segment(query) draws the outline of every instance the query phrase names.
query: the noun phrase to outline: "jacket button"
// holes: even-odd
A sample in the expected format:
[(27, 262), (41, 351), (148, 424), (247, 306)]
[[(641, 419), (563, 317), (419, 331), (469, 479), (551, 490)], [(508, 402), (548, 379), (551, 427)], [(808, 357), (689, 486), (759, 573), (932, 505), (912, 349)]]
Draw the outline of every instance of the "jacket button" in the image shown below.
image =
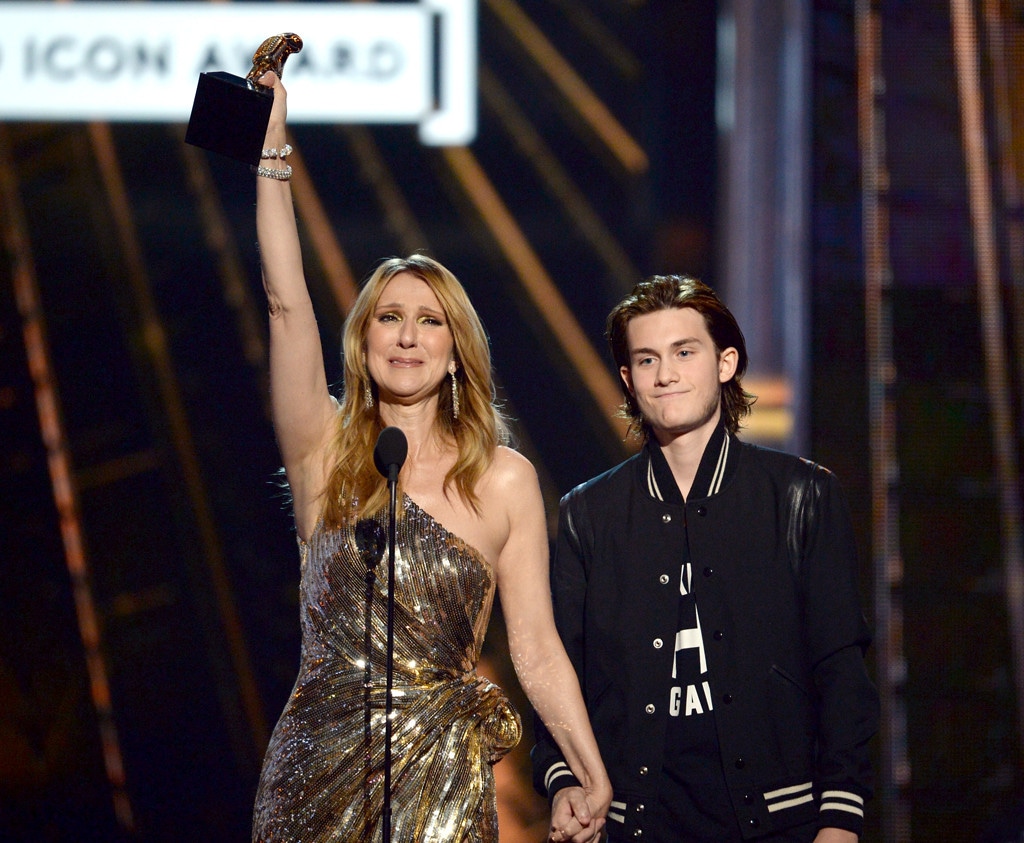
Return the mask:
[(635, 806), (635, 812), (638, 813), (643, 813), (645, 809), (644, 803), (640, 803)]
[(702, 517), (706, 516), (707, 512), (706, 507), (702, 505), (696, 507), (696, 511), (697, 515)]
[(645, 708), (646, 713), (651, 714), (655, 713), (655, 706), (652, 704), (647, 704)]
[(663, 645), (663, 641), (660, 637), (653, 640), (652, 644), (655, 649), (660, 649)]
[(640, 838), (642, 835), (642, 829), (636, 829), (633, 833), (633, 837), (636, 838)]
[(715, 630), (713, 634), (714, 640), (722, 640), (724, 636), (724, 632), (720, 630)]
[(648, 775), (648, 768), (649, 767), (643, 766), (639, 768), (639, 775), (644, 776)]
[(663, 523), (669, 523), (673, 520), (671, 515), (666, 513), (662, 515), (662, 519)]
[(725, 693), (722, 698), (724, 703), (729, 704), (733, 701), (733, 697), (730, 693)]
[(752, 828), (756, 828), (755, 829), (759, 827), (760, 823), (758, 818), (752, 818), (748, 821), (748, 825)]
[(745, 793), (743, 796), (743, 803), (749, 805), (753, 803), (753, 796), (749, 793)]
[(670, 577), (666, 574), (662, 574), (659, 578), (659, 583), (663, 585), (670, 583)]
[(703, 569), (703, 573), (704, 577), (708, 578), (712, 576), (714, 572), (710, 566)]
[(736, 769), (742, 769), (746, 766), (746, 761), (742, 757), (735, 760), (735, 765)]

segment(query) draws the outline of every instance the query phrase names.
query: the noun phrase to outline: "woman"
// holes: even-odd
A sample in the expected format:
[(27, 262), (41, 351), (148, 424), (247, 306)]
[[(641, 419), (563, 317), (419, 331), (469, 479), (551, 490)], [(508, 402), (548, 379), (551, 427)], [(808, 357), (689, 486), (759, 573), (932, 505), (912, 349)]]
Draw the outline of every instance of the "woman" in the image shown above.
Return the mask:
[(496, 586), (508, 629), (511, 657), (522, 686), (562, 749), (574, 774), (584, 784), (566, 826), (552, 830), (552, 839), (586, 841), (598, 837), (612, 793), (589, 725), (576, 678), (553, 625), (548, 578), (548, 549), (543, 505), (534, 468), (506, 445), (507, 431), (493, 405), (489, 350), (483, 327), (457, 279), (437, 262), (421, 256), (385, 261), (368, 280), (346, 320), (344, 344), (344, 393), (339, 403), (329, 394), (319, 336), (304, 278), (285, 159), (286, 92), (272, 72), (260, 80), (275, 91), (264, 160), (257, 177), (257, 229), (270, 314), (270, 365), (274, 422), (293, 502), (302, 560), (302, 659), (298, 679), (268, 747), (254, 813), (253, 841), (370, 841), (382, 838), (386, 612), (387, 565), (378, 567), (379, 547), (367, 548), (366, 537), (380, 533), (387, 507), (387, 486), (372, 462), (379, 430), (397, 425), (408, 439), (408, 454), (399, 476), (400, 503), (396, 533), (395, 632), (390, 827), (394, 841), (498, 841), (492, 764), (519, 741), (520, 720), (500, 690), (475, 674)]

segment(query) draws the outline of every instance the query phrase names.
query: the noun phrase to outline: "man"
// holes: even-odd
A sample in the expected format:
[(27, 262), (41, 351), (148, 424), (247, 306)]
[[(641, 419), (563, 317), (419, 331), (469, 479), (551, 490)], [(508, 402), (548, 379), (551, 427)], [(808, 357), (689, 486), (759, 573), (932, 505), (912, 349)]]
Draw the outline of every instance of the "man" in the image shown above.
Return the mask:
[[(754, 399), (740, 387), (747, 362), (745, 342), (735, 319), (710, 288), (695, 279), (658, 275), (638, 285), (608, 316), (607, 337), (622, 379), (625, 414), (645, 444), (640, 453), (579, 487), (563, 497), (551, 577), (557, 626), (576, 668), (614, 792), (606, 829), (610, 842), (731, 843), (748, 840), (796, 843), (856, 843), (872, 781), (867, 743), (877, 729), (878, 699), (862, 660), (871, 638), (858, 601), (855, 538), (838, 480), (827, 470), (806, 460), (742, 442), (735, 436)], [(547, 732), (540, 725), (533, 754), (535, 786), (552, 799), (552, 841), (583, 841), (592, 833), (573, 817), (579, 787)]]

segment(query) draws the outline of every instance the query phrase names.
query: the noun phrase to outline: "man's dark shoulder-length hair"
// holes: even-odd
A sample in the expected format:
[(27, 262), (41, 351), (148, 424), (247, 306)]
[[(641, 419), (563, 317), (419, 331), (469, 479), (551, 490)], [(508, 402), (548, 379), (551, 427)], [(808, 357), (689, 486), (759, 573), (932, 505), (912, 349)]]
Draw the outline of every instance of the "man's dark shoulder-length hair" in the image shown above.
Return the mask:
[[(734, 316), (711, 288), (695, 278), (678, 275), (656, 275), (639, 282), (629, 295), (613, 308), (606, 322), (606, 337), (617, 368), (629, 367), (630, 359), (626, 333), (628, 324), (635, 317), (666, 309), (692, 308), (702, 315), (717, 352), (731, 347), (737, 349), (738, 361), (735, 375), (722, 386), (721, 398), (722, 416), (727, 429), (734, 434), (739, 430), (741, 420), (749, 414), (756, 397), (742, 390), (741, 379), (747, 368), (748, 360), (744, 336)], [(646, 439), (650, 432), (633, 397), (620, 379), (624, 400), (618, 415), (629, 420), (631, 431)]]

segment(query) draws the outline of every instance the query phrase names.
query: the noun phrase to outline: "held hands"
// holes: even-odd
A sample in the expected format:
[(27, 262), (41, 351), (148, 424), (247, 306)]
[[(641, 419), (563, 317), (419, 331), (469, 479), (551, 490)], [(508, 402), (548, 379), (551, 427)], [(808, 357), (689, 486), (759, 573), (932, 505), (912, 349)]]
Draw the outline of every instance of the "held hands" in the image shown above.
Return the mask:
[(605, 815), (610, 804), (611, 796), (610, 787), (589, 790), (582, 787), (566, 787), (556, 793), (552, 802), (551, 829), (548, 839), (554, 843), (596, 843), (606, 822)]
[[(552, 807), (551, 830), (549, 836), (550, 843), (596, 843), (600, 838), (600, 833), (606, 822), (603, 813), (607, 811), (610, 799), (601, 803), (603, 807), (601, 815), (591, 807), (591, 801), (583, 787), (567, 787), (557, 792), (554, 797)], [(834, 828), (822, 828), (816, 836), (814, 843), (858, 843), (859, 837), (854, 833), (846, 830)]]

